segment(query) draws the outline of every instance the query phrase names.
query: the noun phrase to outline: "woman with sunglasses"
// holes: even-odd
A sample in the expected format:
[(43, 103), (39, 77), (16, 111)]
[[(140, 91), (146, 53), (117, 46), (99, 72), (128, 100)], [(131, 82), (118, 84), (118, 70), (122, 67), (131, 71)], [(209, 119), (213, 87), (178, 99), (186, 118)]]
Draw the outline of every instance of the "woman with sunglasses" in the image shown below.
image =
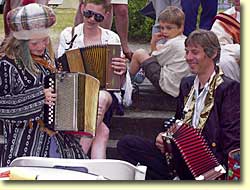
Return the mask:
[[(115, 20), (116, 30), (121, 40), (121, 44), (123, 49), (123, 52), (128, 60), (131, 61), (133, 53), (128, 46), (128, 26), (129, 22), (128, 11), (128, 0), (105, 0), (106, 3), (110, 3), (111, 5), (108, 11), (105, 15), (105, 19), (104, 20), (101, 24), (100, 26), (107, 29), (111, 29), (113, 18), (113, 13), (115, 16)], [(79, 0), (79, 4), (77, 12), (75, 17), (75, 21), (74, 22), (75, 26), (83, 22), (83, 19), (81, 9), (81, 4), (83, 4), (84, 0)]]
[[(58, 57), (60, 57), (66, 50), (79, 48), (92, 45), (103, 44), (120, 44), (120, 39), (118, 35), (110, 30), (105, 29), (100, 27), (100, 23), (104, 20), (104, 16), (111, 4), (107, 4), (105, 1), (97, 0), (86, 0), (81, 7), (81, 11), (84, 18), (84, 23), (82, 23), (73, 28), (71, 27), (66, 28), (62, 32), (60, 36), (60, 41), (58, 49)], [(111, 119), (114, 107), (118, 106), (122, 102), (126, 105), (130, 105), (131, 101), (132, 85), (128, 73), (126, 74), (127, 69), (125, 56), (123, 54), (121, 57), (113, 58), (112, 61), (112, 65), (115, 74), (120, 75), (124, 78), (122, 86), (125, 91), (123, 102), (121, 98), (121, 93), (111, 93), (107, 91), (101, 90), (99, 96), (99, 101), (96, 136), (93, 140), (88, 139), (82, 137), (80, 141), (82, 145), (83, 150), (87, 153), (92, 143), (91, 154), (91, 158), (106, 158), (106, 148), (109, 136), (109, 132), (110, 120)]]

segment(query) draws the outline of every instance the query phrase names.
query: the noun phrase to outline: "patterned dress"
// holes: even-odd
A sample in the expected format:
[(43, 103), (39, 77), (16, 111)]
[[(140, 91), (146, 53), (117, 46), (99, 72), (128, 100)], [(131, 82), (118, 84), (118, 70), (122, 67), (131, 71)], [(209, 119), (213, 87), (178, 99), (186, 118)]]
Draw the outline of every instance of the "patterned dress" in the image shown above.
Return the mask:
[[(44, 86), (43, 84), (45, 76), (51, 74), (51, 71), (43, 65), (35, 63), (35, 65), (40, 72), (36, 76), (22, 66), (19, 61), (10, 59), (6, 56), (0, 60), (0, 127), (3, 131), (4, 139), (3, 151), (1, 149), (0, 166), (8, 166), (14, 158), (25, 156), (52, 157), (69, 158), (86, 158), (86, 156), (83, 152), (81, 147), (77, 141), (69, 135), (67, 135), (62, 132), (53, 133), (53, 136), (46, 127), (42, 126), (43, 122), (43, 110), (45, 97), (43, 92)], [(43, 59), (48, 63), (47, 65), (51, 66), (52, 62), (46, 60), (50, 60), (48, 54), (46, 54)], [(52, 141), (56, 148), (52, 150), (49, 148)]]

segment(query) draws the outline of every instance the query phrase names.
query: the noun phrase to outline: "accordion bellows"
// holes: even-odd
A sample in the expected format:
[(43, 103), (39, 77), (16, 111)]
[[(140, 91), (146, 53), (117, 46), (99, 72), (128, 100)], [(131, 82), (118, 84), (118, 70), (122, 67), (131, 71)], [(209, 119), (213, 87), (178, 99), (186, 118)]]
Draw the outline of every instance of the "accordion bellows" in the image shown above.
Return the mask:
[(173, 143), (177, 146), (177, 148), (186, 164), (189, 170), (192, 174), (195, 180), (212, 180), (219, 179), (223, 178), (226, 172), (222, 165), (218, 161), (209, 147), (205, 139), (198, 130), (189, 125), (184, 123), (179, 125), (174, 125), (167, 129), (165, 136), (165, 142), (169, 137)]
[(96, 124), (97, 118), (98, 105), (99, 89), (99, 81), (93, 77), (89, 75), (81, 73), (59, 73), (48, 76), (45, 80), (45, 87), (48, 88), (49, 87), (54, 89), (57, 95), (55, 106), (51, 106), (45, 105), (44, 116), (44, 120), (47, 126), (53, 129), (60, 131), (82, 131), (93, 136), (95, 135)]
[(94, 45), (67, 51), (57, 60), (57, 68), (62, 71), (75, 72), (79, 72), (86, 73), (96, 78), (100, 81), (100, 88), (105, 89), (111, 91), (120, 91), (121, 83), (121, 76), (114, 74), (113, 69), (111, 66), (112, 58), (116, 57), (120, 57), (121, 53), (121, 49), (120, 45), (116, 44), (106, 44), (104, 45)]

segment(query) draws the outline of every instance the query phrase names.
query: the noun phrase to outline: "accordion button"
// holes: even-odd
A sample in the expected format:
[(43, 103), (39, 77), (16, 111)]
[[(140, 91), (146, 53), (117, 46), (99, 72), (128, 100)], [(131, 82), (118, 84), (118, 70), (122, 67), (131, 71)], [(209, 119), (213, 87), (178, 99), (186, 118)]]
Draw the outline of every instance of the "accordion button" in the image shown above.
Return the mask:
[(216, 147), (216, 143), (214, 141), (212, 144), (212, 147)]

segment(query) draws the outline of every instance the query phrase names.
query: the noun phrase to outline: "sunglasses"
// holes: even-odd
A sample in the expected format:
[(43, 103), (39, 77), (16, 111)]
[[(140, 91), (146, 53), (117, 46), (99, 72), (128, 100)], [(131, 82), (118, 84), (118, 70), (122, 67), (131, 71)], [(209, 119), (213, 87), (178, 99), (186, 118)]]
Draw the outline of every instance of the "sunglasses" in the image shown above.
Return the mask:
[(93, 15), (95, 20), (97, 22), (102, 22), (104, 20), (104, 16), (102, 14), (94, 12), (95, 11), (88, 10), (84, 10), (83, 12), (83, 16), (87, 18), (91, 18)]

